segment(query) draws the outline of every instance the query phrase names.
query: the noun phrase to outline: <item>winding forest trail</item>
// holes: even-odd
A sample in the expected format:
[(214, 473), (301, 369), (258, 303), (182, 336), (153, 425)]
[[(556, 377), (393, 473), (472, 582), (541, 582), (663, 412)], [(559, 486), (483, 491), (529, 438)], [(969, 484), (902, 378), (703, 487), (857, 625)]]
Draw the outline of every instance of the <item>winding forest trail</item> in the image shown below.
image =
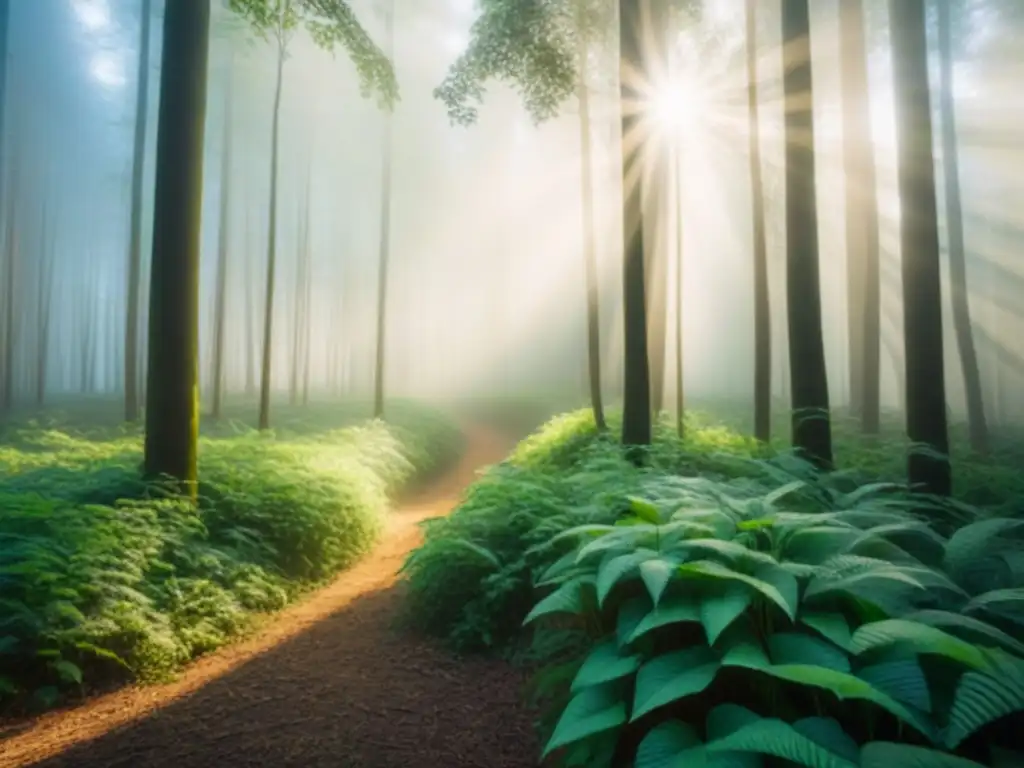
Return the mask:
[(242, 768), (250, 766), (282, 768), (532, 768), (538, 754), (529, 713), (521, 703), (523, 676), (504, 663), (479, 659), (457, 660), (434, 643), (396, 632), (393, 626), (399, 603), (396, 574), (408, 552), (420, 542), (419, 521), (449, 512), (481, 467), (499, 461), (512, 446), (507, 437), (479, 427), (469, 427), (465, 455), (454, 469), (392, 513), (386, 534), (375, 551), (328, 586), (270, 619), (257, 633), (242, 642), (198, 660), (170, 685), (129, 688), (98, 697), (74, 709), (51, 713), (0, 734), (0, 767), (86, 768)]

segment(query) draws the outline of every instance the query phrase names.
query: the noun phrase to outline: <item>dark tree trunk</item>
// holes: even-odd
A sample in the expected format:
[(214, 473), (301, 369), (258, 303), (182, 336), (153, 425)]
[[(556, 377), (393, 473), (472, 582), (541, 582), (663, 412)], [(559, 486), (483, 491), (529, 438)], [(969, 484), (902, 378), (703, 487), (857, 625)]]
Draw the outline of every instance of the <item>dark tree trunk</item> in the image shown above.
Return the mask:
[(6, 224), (5, 251), (6, 260), (4, 280), (6, 285), (4, 304), (3, 369), (1, 409), (6, 412), (13, 408), (15, 383), (14, 376), (15, 349), (17, 337), (16, 330), (16, 281), (18, 277), (19, 248), (15, 204), (15, 195), (18, 172), (12, 169), (13, 182), (8, 187), (8, 199), (6, 203)]
[(580, 35), (578, 56), (579, 76), (577, 87), (579, 115), (581, 166), (582, 233), (586, 303), (588, 375), (591, 404), (597, 428), (603, 431), (608, 429), (604, 413), (602, 383), (599, 281), (596, 251), (593, 179), (593, 159), (591, 134), (590, 98), (587, 76), (588, 48), (584, 37)]
[[(6, 228), (8, 240), (5, 254), (8, 260), (6, 265), (8, 273), (5, 277), (7, 281), (7, 289), (3, 304), (4, 318), (2, 325), (4, 332), (3, 353), (0, 357), (0, 411), (8, 411), (12, 405), (13, 391), (13, 361), (12, 357), (13, 335), (13, 304), (14, 288), (11, 279), (14, 264), (10, 238), (14, 224), (10, 203), (5, 206), (0, 199), (0, 226), (4, 223), (2, 218), (6, 215)], [(0, 0), (0, 138), (5, 135), (8, 51), (9, 46), (10, 0)], [(0, 189), (3, 189), (5, 152), (0, 151)], [(9, 185), (7, 194), (13, 196)]]
[(644, 171), (643, 148), (639, 139), (643, 130), (642, 117), (635, 105), (642, 103), (644, 84), (637, 78), (646, 70), (643, 52), (644, 29), (642, 13), (639, 0), (619, 0), (620, 24), (620, 83), (622, 146), (623, 223), (623, 304), (624, 326), (624, 398), (622, 440), (634, 462), (641, 463), (652, 438), (651, 390), (648, 351), (642, 188)]
[(258, 426), (260, 430), (267, 430), (270, 426), (270, 407), (272, 363), (273, 317), (275, 285), (277, 223), (277, 210), (280, 112), (285, 54), (283, 38), (279, 43), (276, 73), (276, 81), (272, 117), (270, 168), (270, 191), (268, 207), (268, 218), (266, 280), (263, 326), (262, 358)]
[(909, 482), (931, 493), (945, 495), (951, 492), (952, 479), (950, 466), (945, 393), (941, 282), (935, 174), (932, 152), (933, 140), (929, 87), (925, 5), (923, 0), (891, 0), (890, 4), (896, 132), (898, 151), (898, 186), (901, 204), (901, 238), (905, 349), (907, 433), (913, 443), (926, 445), (930, 451), (912, 450), (908, 460)]
[(760, 146), (760, 121), (757, 76), (757, 44), (755, 0), (746, 0), (745, 11), (747, 46), (749, 160), (751, 180), (753, 235), (754, 315), (754, 436), (760, 441), (766, 443), (771, 439), (772, 348), (770, 298), (764, 199)]
[(850, 402), (852, 411), (861, 418), (862, 431), (866, 434), (878, 434), (880, 418), (880, 315), (879, 230), (876, 175), (872, 131), (871, 102), (869, 89), (863, 0), (842, 0), (840, 7), (840, 46), (844, 137), (847, 273)]
[(149, 64), (152, 15), (152, 0), (142, 0), (139, 45), (131, 191), (130, 231), (124, 343), (124, 414), (126, 422), (136, 422), (139, 416), (139, 366), (140, 306), (142, 250), (143, 186), (145, 162), (145, 145), (148, 111)]
[(799, 102), (800, 108), (787, 108), (785, 120), (786, 172), (787, 305), (793, 414), (792, 419), (793, 445), (802, 456), (822, 469), (832, 468), (833, 458), (830, 423), (828, 382), (822, 331), (813, 116), (813, 87), (808, 0), (783, 0), (782, 15), (784, 50), (795, 59), (787, 64), (783, 81), (786, 103)]
[(210, 0), (176, 0), (167, 4), (164, 21), (157, 146), (153, 251), (151, 271), (145, 452), (145, 473), (151, 477), (167, 475), (181, 483), (184, 492), (195, 500), (197, 494), (198, 378), (198, 344), (201, 204), (203, 188), (203, 153), (210, 15)]
[(968, 293), (962, 206), (961, 202), (957, 127), (953, 91), (953, 62), (950, 0), (938, 0), (938, 29), (941, 81), (940, 100), (942, 135), (942, 150), (949, 257), (950, 288), (954, 329), (958, 345), (965, 389), (970, 445), (974, 451), (985, 455), (989, 450), (989, 439), (977, 352), (974, 341)]
[[(378, 294), (376, 324), (376, 340), (374, 386), (374, 418), (382, 418), (384, 414), (385, 392), (387, 295), (390, 249), (391, 221), (391, 201), (393, 122), (391, 112), (387, 111), (384, 116), (385, 123), (382, 135), (382, 154)], [(394, 50), (394, 9), (392, 0), (385, 11), (385, 37), (387, 41), (387, 55), (392, 58)]]
[(217, 274), (215, 292), (211, 414), (214, 419), (221, 419), (223, 406), (224, 370), (224, 348), (226, 324), (228, 263), (230, 243), (230, 194), (232, 155), (231, 116), (231, 75), (229, 70), (224, 102), (224, 120), (222, 144)]

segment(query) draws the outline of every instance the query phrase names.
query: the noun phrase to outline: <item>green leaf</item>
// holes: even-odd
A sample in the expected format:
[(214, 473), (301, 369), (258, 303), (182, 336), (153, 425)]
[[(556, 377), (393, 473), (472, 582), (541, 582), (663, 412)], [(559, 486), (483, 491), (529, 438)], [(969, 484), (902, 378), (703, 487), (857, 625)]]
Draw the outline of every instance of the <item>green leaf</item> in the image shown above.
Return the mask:
[(620, 726), (627, 721), (626, 703), (605, 686), (586, 687), (573, 697), (563, 712), (550, 739), (544, 749), (542, 759), (556, 749)]
[(967, 759), (928, 748), (898, 743), (876, 741), (867, 743), (860, 750), (860, 768), (985, 768), (983, 765)]
[(772, 662), (776, 664), (812, 664), (842, 672), (849, 672), (851, 668), (847, 653), (826, 640), (800, 632), (778, 632), (768, 637), (767, 644)]
[(662, 521), (659, 509), (652, 503), (646, 500), (636, 497), (628, 497), (630, 511), (639, 518), (654, 525), (659, 525)]
[(678, 564), (675, 561), (663, 558), (645, 560), (639, 566), (640, 574), (655, 606), (657, 606), (664, 591), (672, 577)]
[(843, 614), (836, 612), (801, 611), (799, 617), (800, 622), (813, 629), (839, 647), (849, 651), (852, 635), (849, 625)]
[(52, 663), (54, 669), (63, 682), (81, 684), (83, 680), (82, 670), (75, 664), (69, 661), (63, 659)]
[(634, 639), (637, 628), (641, 624), (651, 611), (650, 601), (645, 597), (638, 597), (628, 600), (619, 607), (616, 626), (616, 637), (619, 647), (625, 647)]
[(990, 658), (989, 664), (992, 674), (970, 671), (961, 677), (957, 687), (946, 730), (943, 735), (943, 742), (947, 748), (954, 749), (966, 739), (985, 726), (1007, 715), (1024, 711), (1024, 662), (999, 651), (988, 651), (984, 654)]
[(748, 608), (753, 599), (753, 590), (745, 584), (739, 583), (733, 583), (725, 586), (719, 594), (712, 594), (703, 596), (699, 603), (700, 619), (705, 631), (709, 645), (713, 645), (724, 630)]
[(946, 628), (954, 631), (959, 630), (970, 637), (965, 639), (972, 640), (981, 644), (998, 646), (1020, 657), (1024, 657), (1024, 644), (1000, 629), (985, 622), (968, 616), (941, 610), (921, 610), (903, 617), (907, 620), (919, 622), (933, 627)]
[(964, 612), (989, 611), (1007, 619), (1013, 620), (1017, 624), (1024, 625), (1024, 587), (1016, 587), (1012, 588), (991, 590), (976, 596), (965, 606)]
[(872, 665), (858, 670), (857, 676), (879, 690), (887, 694), (896, 700), (927, 713), (932, 713), (931, 693), (924, 672), (916, 659), (902, 659)]
[(672, 595), (667, 601), (655, 606), (636, 624), (628, 637), (626, 642), (633, 642), (653, 630), (669, 624), (700, 621), (700, 602), (691, 595)]
[(633, 767), (638, 768), (675, 768), (685, 766), (693, 753), (703, 751), (703, 745), (698, 735), (692, 727), (680, 721), (669, 721), (656, 726), (647, 733), (638, 746)]
[(552, 593), (543, 599), (534, 607), (523, 621), (524, 626), (541, 617), (556, 613), (579, 613), (583, 610), (582, 591), (584, 586), (592, 583), (593, 579), (586, 577), (578, 577), (564, 583)]
[(749, 752), (777, 757), (807, 768), (859, 768), (858, 764), (845, 759), (824, 747), (783, 721), (772, 718), (766, 718), (742, 727), (728, 736), (714, 740), (706, 745), (707, 752)]
[(634, 673), (640, 666), (641, 658), (637, 655), (621, 655), (618, 646), (613, 640), (596, 646), (588, 655), (572, 682), (570, 691), (574, 693), (585, 687), (597, 685), (621, 678)]
[(820, 688), (828, 691), (840, 699), (858, 699), (872, 702), (887, 711), (925, 735), (931, 737), (933, 730), (932, 726), (921, 717), (888, 695), (875, 688), (869, 683), (853, 675), (811, 665), (795, 664), (772, 665), (761, 670), (774, 677), (803, 685)]
[(598, 603), (603, 606), (605, 600), (617, 583), (625, 576), (631, 572), (636, 570), (640, 563), (653, 558), (657, 558), (657, 553), (652, 550), (644, 549), (636, 552), (613, 556), (601, 564), (598, 570), (596, 583)]
[(856, 763), (859, 758), (859, 746), (855, 740), (845, 732), (839, 722), (833, 718), (819, 717), (809, 717), (797, 721), (792, 724), (793, 728), (830, 752), (852, 762)]
[(786, 615), (793, 619), (797, 607), (791, 604), (778, 588), (764, 580), (735, 571), (714, 561), (701, 560), (679, 566), (679, 570), (683, 573), (723, 580), (730, 580), (742, 582), (752, 587), (780, 607)]
[(711, 684), (720, 665), (719, 661), (707, 647), (696, 647), (659, 656), (641, 666), (637, 674), (633, 708), (630, 720), (635, 721), (652, 710), (704, 690)]
[(888, 619), (862, 625), (855, 633), (851, 641), (851, 651), (858, 655), (874, 649), (890, 647), (897, 644), (908, 648), (919, 654), (928, 654), (944, 656), (977, 670), (989, 670), (989, 658), (975, 646), (943, 631), (920, 623), (901, 619)]
[(770, 661), (766, 652), (756, 641), (749, 639), (742, 639), (731, 644), (725, 651), (722, 657), (722, 666), (737, 667), (756, 670), (763, 670), (770, 666)]

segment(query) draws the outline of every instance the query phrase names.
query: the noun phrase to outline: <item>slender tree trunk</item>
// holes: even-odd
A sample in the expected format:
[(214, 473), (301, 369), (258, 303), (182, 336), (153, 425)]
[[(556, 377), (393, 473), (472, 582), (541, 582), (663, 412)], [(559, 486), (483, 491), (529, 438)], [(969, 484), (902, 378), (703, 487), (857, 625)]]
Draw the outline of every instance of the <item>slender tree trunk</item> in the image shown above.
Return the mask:
[(593, 176), (593, 159), (591, 135), (590, 98), (587, 79), (588, 49), (585, 37), (581, 35), (578, 42), (579, 78), (577, 85), (579, 117), (581, 166), (582, 227), (584, 270), (586, 292), (588, 371), (591, 404), (597, 428), (603, 432), (607, 427), (604, 411), (602, 387), (599, 283), (596, 251)]
[(926, 445), (930, 451), (912, 450), (908, 460), (909, 483), (933, 494), (949, 495), (952, 485), (946, 409), (940, 263), (935, 174), (932, 152), (933, 138), (929, 86), (925, 4), (923, 0), (891, 0), (890, 5), (895, 111), (898, 154), (898, 183), (901, 205), (901, 242), (905, 346), (907, 433), (912, 442)]
[(684, 268), (684, 241), (682, 191), (681, 181), (683, 173), (682, 162), (682, 152), (680, 144), (676, 141), (672, 166), (672, 172), (674, 180), (674, 213), (676, 249), (676, 288), (675, 317), (676, 321), (675, 336), (676, 347), (675, 352), (675, 390), (676, 400), (675, 405), (677, 434), (681, 438), (685, 435), (684, 388), (684, 324), (683, 320), (685, 275)]
[[(5, 254), (6, 258), (5, 283), (3, 357), (2, 408), (6, 412), (13, 408), (15, 382), (14, 377), (16, 336), (16, 281), (18, 277), (19, 248), (15, 204), (16, 183), (10, 183), (7, 189)], [(15, 180), (19, 174), (15, 170), (12, 174)]]
[(974, 451), (985, 455), (989, 450), (989, 439), (977, 352), (975, 347), (968, 293), (962, 205), (961, 201), (957, 123), (953, 92), (954, 67), (953, 62), (950, 0), (940, 0), (937, 4), (939, 49), (941, 78), (940, 101), (942, 136), (942, 150), (949, 257), (949, 272), (954, 329), (960, 353), (961, 368), (964, 381), (970, 444)]
[[(392, 158), (393, 128), (392, 112), (386, 111), (384, 115), (384, 125), (383, 129), (380, 224), (380, 249), (379, 258), (376, 342), (374, 388), (374, 418), (382, 418), (384, 414), (385, 388), (386, 336), (388, 269), (390, 254)], [(387, 56), (392, 57), (394, 49), (394, 9), (393, 0), (389, 0), (385, 12), (385, 37), (388, 42)]]
[(143, 188), (145, 161), (145, 145), (148, 111), (149, 64), (152, 15), (152, 0), (142, 0), (137, 79), (131, 194), (130, 228), (127, 278), (124, 347), (124, 416), (126, 422), (136, 422), (139, 416), (138, 358), (140, 329), (139, 312), (140, 298), (143, 201)]
[(311, 366), (312, 308), (312, 287), (313, 283), (312, 266), (312, 256), (310, 236), (311, 228), (311, 205), (309, 201), (310, 196), (307, 191), (307, 200), (303, 239), (303, 255), (305, 263), (304, 298), (304, 316), (302, 350), (302, 383), (301, 402), (303, 406), (308, 405), (309, 401)]
[(245, 391), (247, 397), (254, 395), (256, 390), (255, 367), (255, 322), (254, 311), (251, 226), (249, 209), (247, 205), (246, 209), (245, 224), (244, 276), (245, 282), (245, 364), (246, 368)]
[(36, 383), (36, 404), (40, 409), (45, 405), (48, 371), (54, 267), (54, 254), (49, 229), (50, 223), (45, 202), (41, 211), (40, 232), (40, 259), (38, 267), (37, 322), (38, 333)]
[(813, 84), (808, 0), (783, 0), (782, 11), (783, 39), (787, 59), (783, 87), (787, 105), (785, 118), (786, 174), (787, 303), (793, 414), (792, 418), (793, 446), (808, 460), (824, 470), (832, 467), (833, 459), (829, 411), (828, 382), (822, 330), (813, 115)]
[(278, 53), (275, 91), (272, 118), (270, 172), (270, 191), (268, 209), (267, 271), (264, 310), (262, 361), (258, 426), (260, 430), (267, 430), (270, 426), (270, 405), (272, 362), (273, 316), (275, 285), (277, 223), (277, 191), (278, 182), (280, 110), (281, 103), (285, 54), (285, 43), (282, 36), (278, 43)]
[(754, 434), (759, 441), (766, 443), (771, 440), (772, 346), (771, 315), (764, 198), (760, 144), (760, 127), (755, 0), (746, 0), (745, 12), (747, 47), (749, 161), (750, 165), (753, 232), (754, 318)]
[(623, 297), (625, 374), (622, 440), (634, 462), (644, 462), (644, 448), (650, 445), (652, 437), (650, 371), (648, 354), (644, 234), (644, 215), (642, 197), (644, 166), (643, 158), (641, 114), (637, 106), (643, 102), (643, 85), (638, 76), (646, 70), (643, 52), (644, 20), (640, 2), (636, 0), (619, 0), (620, 36), (620, 97), (621, 101), (623, 216)]
[(163, 52), (157, 146), (153, 251), (151, 272), (148, 373), (144, 472), (150, 477), (166, 475), (176, 479), (192, 499), (197, 497), (198, 377), (198, 349), (201, 204), (203, 187), (203, 154), (210, 16), (210, 0), (176, 0), (167, 4), (164, 17)]
[(881, 350), (878, 203), (867, 58), (863, 0), (842, 0), (840, 6), (840, 46), (844, 140), (847, 269), (850, 396), (851, 410), (861, 418), (862, 431), (866, 434), (878, 434), (880, 418), (880, 358)]
[[(303, 328), (305, 321), (303, 300), (305, 281), (305, 232), (300, 218), (298, 227), (296, 247), (296, 269), (293, 293), (292, 351), (289, 384), (289, 404), (293, 406), (297, 405), (299, 398), (299, 380), (302, 349)], [(303, 216), (308, 208), (309, 201), (307, 192), (299, 210), (299, 217)], [(307, 189), (310, 169), (307, 166)]]
[(230, 195), (232, 155), (231, 67), (229, 63), (228, 78), (225, 88), (221, 167), (217, 273), (215, 293), (212, 379), (212, 401), (211, 414), (214, 419), (221, 419), (223, 406), (224, 370), (224, 348), (226, 324), (228, 263), (230, 243)]

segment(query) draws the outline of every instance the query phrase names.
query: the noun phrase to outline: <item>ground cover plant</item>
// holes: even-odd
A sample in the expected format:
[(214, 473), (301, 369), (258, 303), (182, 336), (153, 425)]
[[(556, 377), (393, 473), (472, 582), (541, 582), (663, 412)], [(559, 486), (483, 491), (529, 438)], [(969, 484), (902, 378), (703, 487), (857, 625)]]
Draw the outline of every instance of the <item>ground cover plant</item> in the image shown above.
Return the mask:
[(380, 532), (390, 497), (449, 466), (461, 450), (461, 436), (451, 417), (423, 406), (398, 403), (386, 422), (367, 420), (365, 404), (328, 404), (282, 410), (277, 435), (254, 433), (240, 417), (206, 425), (200, 442), (200, 503), (194, 507), (158, 484), (143, 484), (139, 474), (141, 447), (137, 432), (103, 419), (102, 408), (57, 410), (7, 423), (0, 454), (0, 702), (13, 707), (52, 705), (64, 695), (130, 679), (153, 681), (167, 678), (189, 659), (220, 646), (249, 627), (256, 616), (277, 609), (354, 562), (372, 546)]
[(961, 498), (945, 500), (912, 494), (900, 483), (899, 448), (884, 436), (869, 444), (841, 432), (836, 453), (845, 469), (823, 476), (785, 451), (764, 447), (692, 416), (681, 441), (667, 424), (659, 425), (647, 467), (633, 467), (583, 410), (554, 419), (479, 482), (450, 518), (429, 523), (425, 545), (405, 564), (409, 587), (408, 614), (417, 628), (445, 638), (461, 650), (514, 650), (539, 666), (535, 690), (545, 707), (542, 727), (551, 761), (564, 765), (879, 766), (898, 764), (923, 766), (1018, 765), (1012, 722), (1024, 712), (1024, 519), (1019, 515), (1020, 485), (1009, 454), (960, 458)]

